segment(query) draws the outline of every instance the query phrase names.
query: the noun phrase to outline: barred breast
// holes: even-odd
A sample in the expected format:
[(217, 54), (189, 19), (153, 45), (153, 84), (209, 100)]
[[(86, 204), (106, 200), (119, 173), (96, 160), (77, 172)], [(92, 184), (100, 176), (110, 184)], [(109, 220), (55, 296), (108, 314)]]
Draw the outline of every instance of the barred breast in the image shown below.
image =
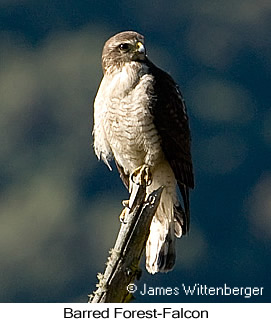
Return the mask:
[[(130, 174), (136, 168), (144, 164), (151, 166), (155, 164), (162, 154), (160, 143), (160, 138), (153, 123), (153, 117), (150, 112), (149, 106), (151, 102), (150, 92), (149, 90), (152, 85), (153, 80), (152, 76), (142, 72), (139, 78), (140, 73), (136, 73), (136, 77), (133, 79), (133, 71), (129, 71), (131, 63), (129, 66), (124, 67), (121, 73), (117, 74), (118, 82), (114, 79), (113, 83), (118, 83), (118, 89), (122, 89), (122, 94), (112, 91), (110, 103), (107, 107), (104, 120), (104, 127), (106, 135), (115, 159), (124, 169), (125, 173)], [(126, 91), (123, 90), (126, 86)]]

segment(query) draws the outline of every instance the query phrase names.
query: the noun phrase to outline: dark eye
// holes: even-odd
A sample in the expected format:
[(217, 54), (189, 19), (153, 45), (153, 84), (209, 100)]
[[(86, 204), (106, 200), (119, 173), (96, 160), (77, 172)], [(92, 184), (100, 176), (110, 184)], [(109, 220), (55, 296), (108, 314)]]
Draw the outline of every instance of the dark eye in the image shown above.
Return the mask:
[(130, 48), (130, 44), (128, 43), (123, 43), (119, 45), (119, 49), (123, 51), (128, 51)]

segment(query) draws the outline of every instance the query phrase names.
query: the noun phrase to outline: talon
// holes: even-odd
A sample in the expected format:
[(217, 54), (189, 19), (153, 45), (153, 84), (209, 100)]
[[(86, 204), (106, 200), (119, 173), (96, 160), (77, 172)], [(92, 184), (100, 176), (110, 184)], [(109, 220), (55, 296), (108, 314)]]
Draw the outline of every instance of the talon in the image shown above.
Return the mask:
[(129, 208), (125, 207), (122, 211), (119, 217), (120, 222), (124, 224), (126, 224), (125, 218), (126, 218), (127, 213), (129, 213)]
[(129, 208), (129, 200), (123, 200), (122, 203), (123, 206)]
[(138, 185), (144, 185), (148, 186), (151, 185), (152, 181), (152, 175), (151, 177), (150, 167), (146, 166), (148, 165), (144, 165), (137, 168), (132, 172), (130, 177), (132, 182)]
[(119, 217), (119, 219), (121, 223), (125, 223), (126, 209), (127, 208), (123, 209)]

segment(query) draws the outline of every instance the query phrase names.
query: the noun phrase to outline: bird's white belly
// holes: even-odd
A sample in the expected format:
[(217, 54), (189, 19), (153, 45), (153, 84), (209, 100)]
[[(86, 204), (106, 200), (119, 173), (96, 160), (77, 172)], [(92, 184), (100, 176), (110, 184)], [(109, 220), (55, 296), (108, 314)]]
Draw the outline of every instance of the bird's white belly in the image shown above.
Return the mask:
[(155, 166), (161, 157), (162, 151), (160, 144), (160, 137), (153, 123), (153, 117), (150, 112), (149, 108), (151, 98), (150, 94), (153, 82), (153, 76), (146, 73), (148, 68), (143, 66), (140, 72), (131, 67), (131, 63), (123, 66), (121, 71), (114, 74), (109, 78), (105, 78), (101, 85), (103, 92), (108, 94), (98, 98), (98, 104), (101, 108), (101, 114), (103, 133), (111, 151), (118, 164), (123, 167), (126, 174), (130, 174), (134, 169), (144, 164)]
[[(147, 107), (144, 107), (141, 100), (137, 100), (138, 103), (133, 103), (132, 97), (127, 97), (119, 102), (114, 102), (110, 107), (107, 112), (105, 127), (107, 138), (116, 161), (124, 168), (126, 173), (131, 173), (136, 168), (147, 162), (146, 158), (152, 149), (156, 155), (160, 149), (160, 144), (158, 141), (158, 135), (152, 121), (152, 117)], [(157, 150), (157, 143), (159, 147)]]

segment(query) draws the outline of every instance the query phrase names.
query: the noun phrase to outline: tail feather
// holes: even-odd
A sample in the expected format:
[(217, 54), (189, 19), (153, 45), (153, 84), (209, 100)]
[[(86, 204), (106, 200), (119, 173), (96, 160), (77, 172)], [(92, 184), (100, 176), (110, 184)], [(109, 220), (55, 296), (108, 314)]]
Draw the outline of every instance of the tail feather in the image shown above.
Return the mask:
[(166, 239), (160, 251), (158, 259), (158, 267), (160, 272), (166, 272), (172, 270), (175, 264), (176, 255), (175, 248), (175, 236), (173, 232), (172, 234), (172, 227), (170, 231), (167, 235)]
[(155, 215), (152, 221), (150, 229), (150, 234), (146, 246), (146, 267), (149, 272), (153, 274), (157, 272), (166, 272), (172, 269), (175, 263), (175, 233), (174, 210), (174, 204), (172, 194), (169, 194), (165, 188), (162, 194), (160, 202)]
[(164, 230), (164, 225), (156, 219), (153, 219), (157, 221), (152, 221), (150, 235), (146, 247), (146, 267), (148, 271), (152, 274), (159, 272), (166, 272), (172, 270), (175, 263), (176, 254), (175, 251), (175, 241), (174, 226), (174, 222), (170, 223), (169, 230)]
[(146, 246), (146, 269), (152, 274), (159, 272), (166, 272), (172, 270), (175, 263), (176, 254), (175, 249), (175, 240), (188, 232), (189, 228), (189, 195), (188, 188), (184, 185), (179, 185), (183, 200), (183, 207), (178, 203), (176, 193), (176, 180), (173, 172), (168, 163), (160, 163), (155, 169), (153, 173), (153, 181), (151, 185), (147, 187), (147, 195), (154, 189), (156, 189), (162, 185), (164, 186), (159, 205), (153, 218), (150, 229), (150, 234)]

